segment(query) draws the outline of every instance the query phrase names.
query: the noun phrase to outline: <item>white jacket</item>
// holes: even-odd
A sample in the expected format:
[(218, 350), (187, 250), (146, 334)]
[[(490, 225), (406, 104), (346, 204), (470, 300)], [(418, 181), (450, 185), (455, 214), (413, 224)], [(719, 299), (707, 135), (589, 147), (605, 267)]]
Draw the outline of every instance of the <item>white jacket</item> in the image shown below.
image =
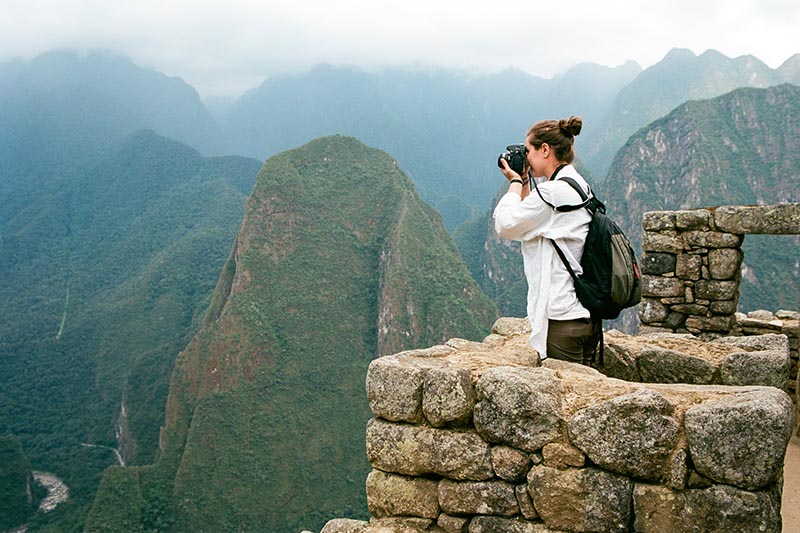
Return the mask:
[[(528, 285), (527, 311), (532, 330), (530, 342), (543, 359), (546, 355), (548, 319), (565, 320), (589, 318), (590, 312), (578, 301), (571, 277), (548, 238), (557, 242), (577, 275), (583, 272), (580, 263), (591, 216), (587, 210), (582, 208), (566, 212), (558, 212), (544, 202), (533, 188), (531, 192), (523, 201), (517, 193), (509, 192), (500, 199), (494, 211), (495, 229), (499, 236), (506, 239), (521, 241), (524, 268)], [(581, 204), (581, 197), (568, 183), (554, 179), (538, 185), (539, 190), (546, 201), (556, 206)], [(566, 176), (573, 178), (590, 195), (590, 187), (572, 165), (566, 165), (558, 171), (555, 177)]]

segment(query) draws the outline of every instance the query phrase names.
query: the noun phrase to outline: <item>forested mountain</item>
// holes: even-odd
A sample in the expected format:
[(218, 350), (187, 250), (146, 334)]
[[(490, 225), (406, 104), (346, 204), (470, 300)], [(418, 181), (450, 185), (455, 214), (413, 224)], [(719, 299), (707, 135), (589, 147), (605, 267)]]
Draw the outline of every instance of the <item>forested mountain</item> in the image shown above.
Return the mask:
[[(766, 205), (800, 201), (800, 86), (785, 84), (767, 89), (739, 89), (713, 99), (687, 102), (632, 136), (614, 159), (603, 192), (609, 210), (621, 219), (621, 225), (638, 248), (641, 242), (641, 217), (645, 211), (682, 209), (720, 205)], [(740, 302), (740, 309), (797, 309), (800, 305), (796, 283), (800, 276), (798, 253), (800, 238), (792, 236), (747, 236), (745, 240), (743, 274)]]
[(400, 166), (414, 181), (421, 195), (441, 212), (449, 229), (483, 210), (497, 187), (496, 156), (509, 144), (521, 142), (527, 128), (536, 118), (577, 114), (584, 116), (588, 129), (599, 123), (617, 92), (641, 71), (635, 62), (616, 68), (587, 64), (577, 66), (559, 77), (547, 81), (512, 69), (493, 75), (467, 75), (454, 72), (399, 69), (370, 74), (353, 68), (321, 66), (306, 74), (271, 78), (234, 104), (223, 124), (231, 145), (239, 154), (262, 158), (299, 145), (319, 136), (337, 133), (355, 136), (369, 145), (384, 149), (396, 157)]
[(56, 472), (71, 487), (71, 500), (42, 520), (57, 523), (56, 530), (80, 529), (103, 469), (117, 460), (111, 451), (83, 446), (100, 445), (117, 448), (128, 463), (153, 461), (173, 361), (197, 327), (240, 224), (244, 204), (261, 162), (240, 157), (205, 158), (189, 147), (148, 132), (139, 132), (119, 142), (85, 167), (62, 177), (60, 190), (52, 183), (49, 192), (24, 200), (12, 189), (3, 197), (7, 214), (0, 222), (0, 382), (0, 432), (18, 436), (36, 468)]
[(143, 530), (208, 531), (284, 531), (317, 530), (332, 516), (363, 514), (366, 510), (363, 480), (368, 470), (362, 434), (369, 415), (363, 391), (366, 368), (375, 356), (439, 343), (451, 337), (483, 339), (498, 314), (495, 307), (472, 280), (438, 214), (421, 200), (412, 184), (389, 155), (347, 137), (333, 135), (269, 158), (259, 174), (233, 252), (221, 275), (203, 327), (179, 357), (172, 380), (158, 464), (145, 468), (113, 468), (107, 473), (86, 527), (88, 531), (118, 530), (134, 516), (139, 520), (127, 530)]
[(618, 93), (608, 114), (602, 122), (599, 133), (589, 132), (584, 141), (581, 152), (585, 163), (596, 177), (604, 178), (616, 153), (631, 135), (644, 126), (668, 113), (683, 102), (719, 96), (740, 87), (755, 87), (762, 88), (787, 82), (797, 83), (800, 75), (800, 54), (796, 54), (775, 71), (753, 56), (730, 58), (714, 50), (709, 50), (697, 56), (689, 50), (676, 48), (670, 51), (662, 61), (646, 69)]

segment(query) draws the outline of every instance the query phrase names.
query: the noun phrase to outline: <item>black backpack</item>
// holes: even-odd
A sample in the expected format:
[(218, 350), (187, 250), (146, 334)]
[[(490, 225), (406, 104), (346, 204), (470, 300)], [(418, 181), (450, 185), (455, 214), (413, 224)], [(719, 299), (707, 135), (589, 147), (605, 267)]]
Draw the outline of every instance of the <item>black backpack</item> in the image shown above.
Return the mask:
[(583, 203), (576, 206), (560, 206), (555, 209), (562, 211), (569, 211), (582, 207), (586, 208), (592, 215), (581, 261), (583, 272), (580, 276), (576, 275), (559, 246), (551, 240), (559, 256), (573, 279), (579, 301), (590, 311), (593, 319), (616, 319), (622, 310), (637, 304), (641, 301), (641, 276), (635, 254), (627, 238), (617, 224), (605, 215), (606, 209), (604, 204), (594, 196), (588, 197), (575, 180), (568, 177), (558, 178), (566, 182), (581, 196)]
[[(555, 206), (543, 199), (534, 180), (534, 186), (544, 202), (557, 211), (562, 212), (583, 208), (587, 209), (592, 215), (581, 261), (583, 273), (577, 276), (559, 246), (551, 239), (553, 246), (573, 279), (577, 296), (582, 305), (590, 312), (592, 319), (599, 323), (604, 319), (616, 319), (623, 309), (637, 305), (641, 299), (641, 276), (636, 257), (629, 241), (617, 224), (607, 217), (605, 205), (593, 195), (589, 196), (574, 179), (567, 177), (557, 178), (567, 183), (581, 196), (582, 203), (575, 205)], [(601, 339), (600, 364), (603, 364)]]

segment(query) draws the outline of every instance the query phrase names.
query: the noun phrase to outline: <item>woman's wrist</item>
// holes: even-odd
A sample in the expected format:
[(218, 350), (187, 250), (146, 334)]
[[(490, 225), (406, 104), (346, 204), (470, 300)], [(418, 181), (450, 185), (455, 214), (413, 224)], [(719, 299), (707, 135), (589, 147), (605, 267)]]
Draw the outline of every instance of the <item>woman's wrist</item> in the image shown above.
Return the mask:
[(517, 183), (524, 186), (524, 183), (522, 179), (518, 178), (513, 178), (515, 179), (512, 179), (508, 182), (511, 184)]

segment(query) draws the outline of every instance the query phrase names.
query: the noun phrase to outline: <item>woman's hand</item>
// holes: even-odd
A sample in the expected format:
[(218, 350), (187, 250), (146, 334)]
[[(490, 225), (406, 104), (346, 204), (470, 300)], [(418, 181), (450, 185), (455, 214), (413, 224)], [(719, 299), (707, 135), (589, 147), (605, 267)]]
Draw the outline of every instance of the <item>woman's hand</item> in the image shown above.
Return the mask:
[(522, 180), (521, 176), (509, 167), (508, 162), (504, 159), (500, 160), (502, 166), (500, 169), (501, 171), (508, 181), (510, 181), (513, 179), (517, 179)]

